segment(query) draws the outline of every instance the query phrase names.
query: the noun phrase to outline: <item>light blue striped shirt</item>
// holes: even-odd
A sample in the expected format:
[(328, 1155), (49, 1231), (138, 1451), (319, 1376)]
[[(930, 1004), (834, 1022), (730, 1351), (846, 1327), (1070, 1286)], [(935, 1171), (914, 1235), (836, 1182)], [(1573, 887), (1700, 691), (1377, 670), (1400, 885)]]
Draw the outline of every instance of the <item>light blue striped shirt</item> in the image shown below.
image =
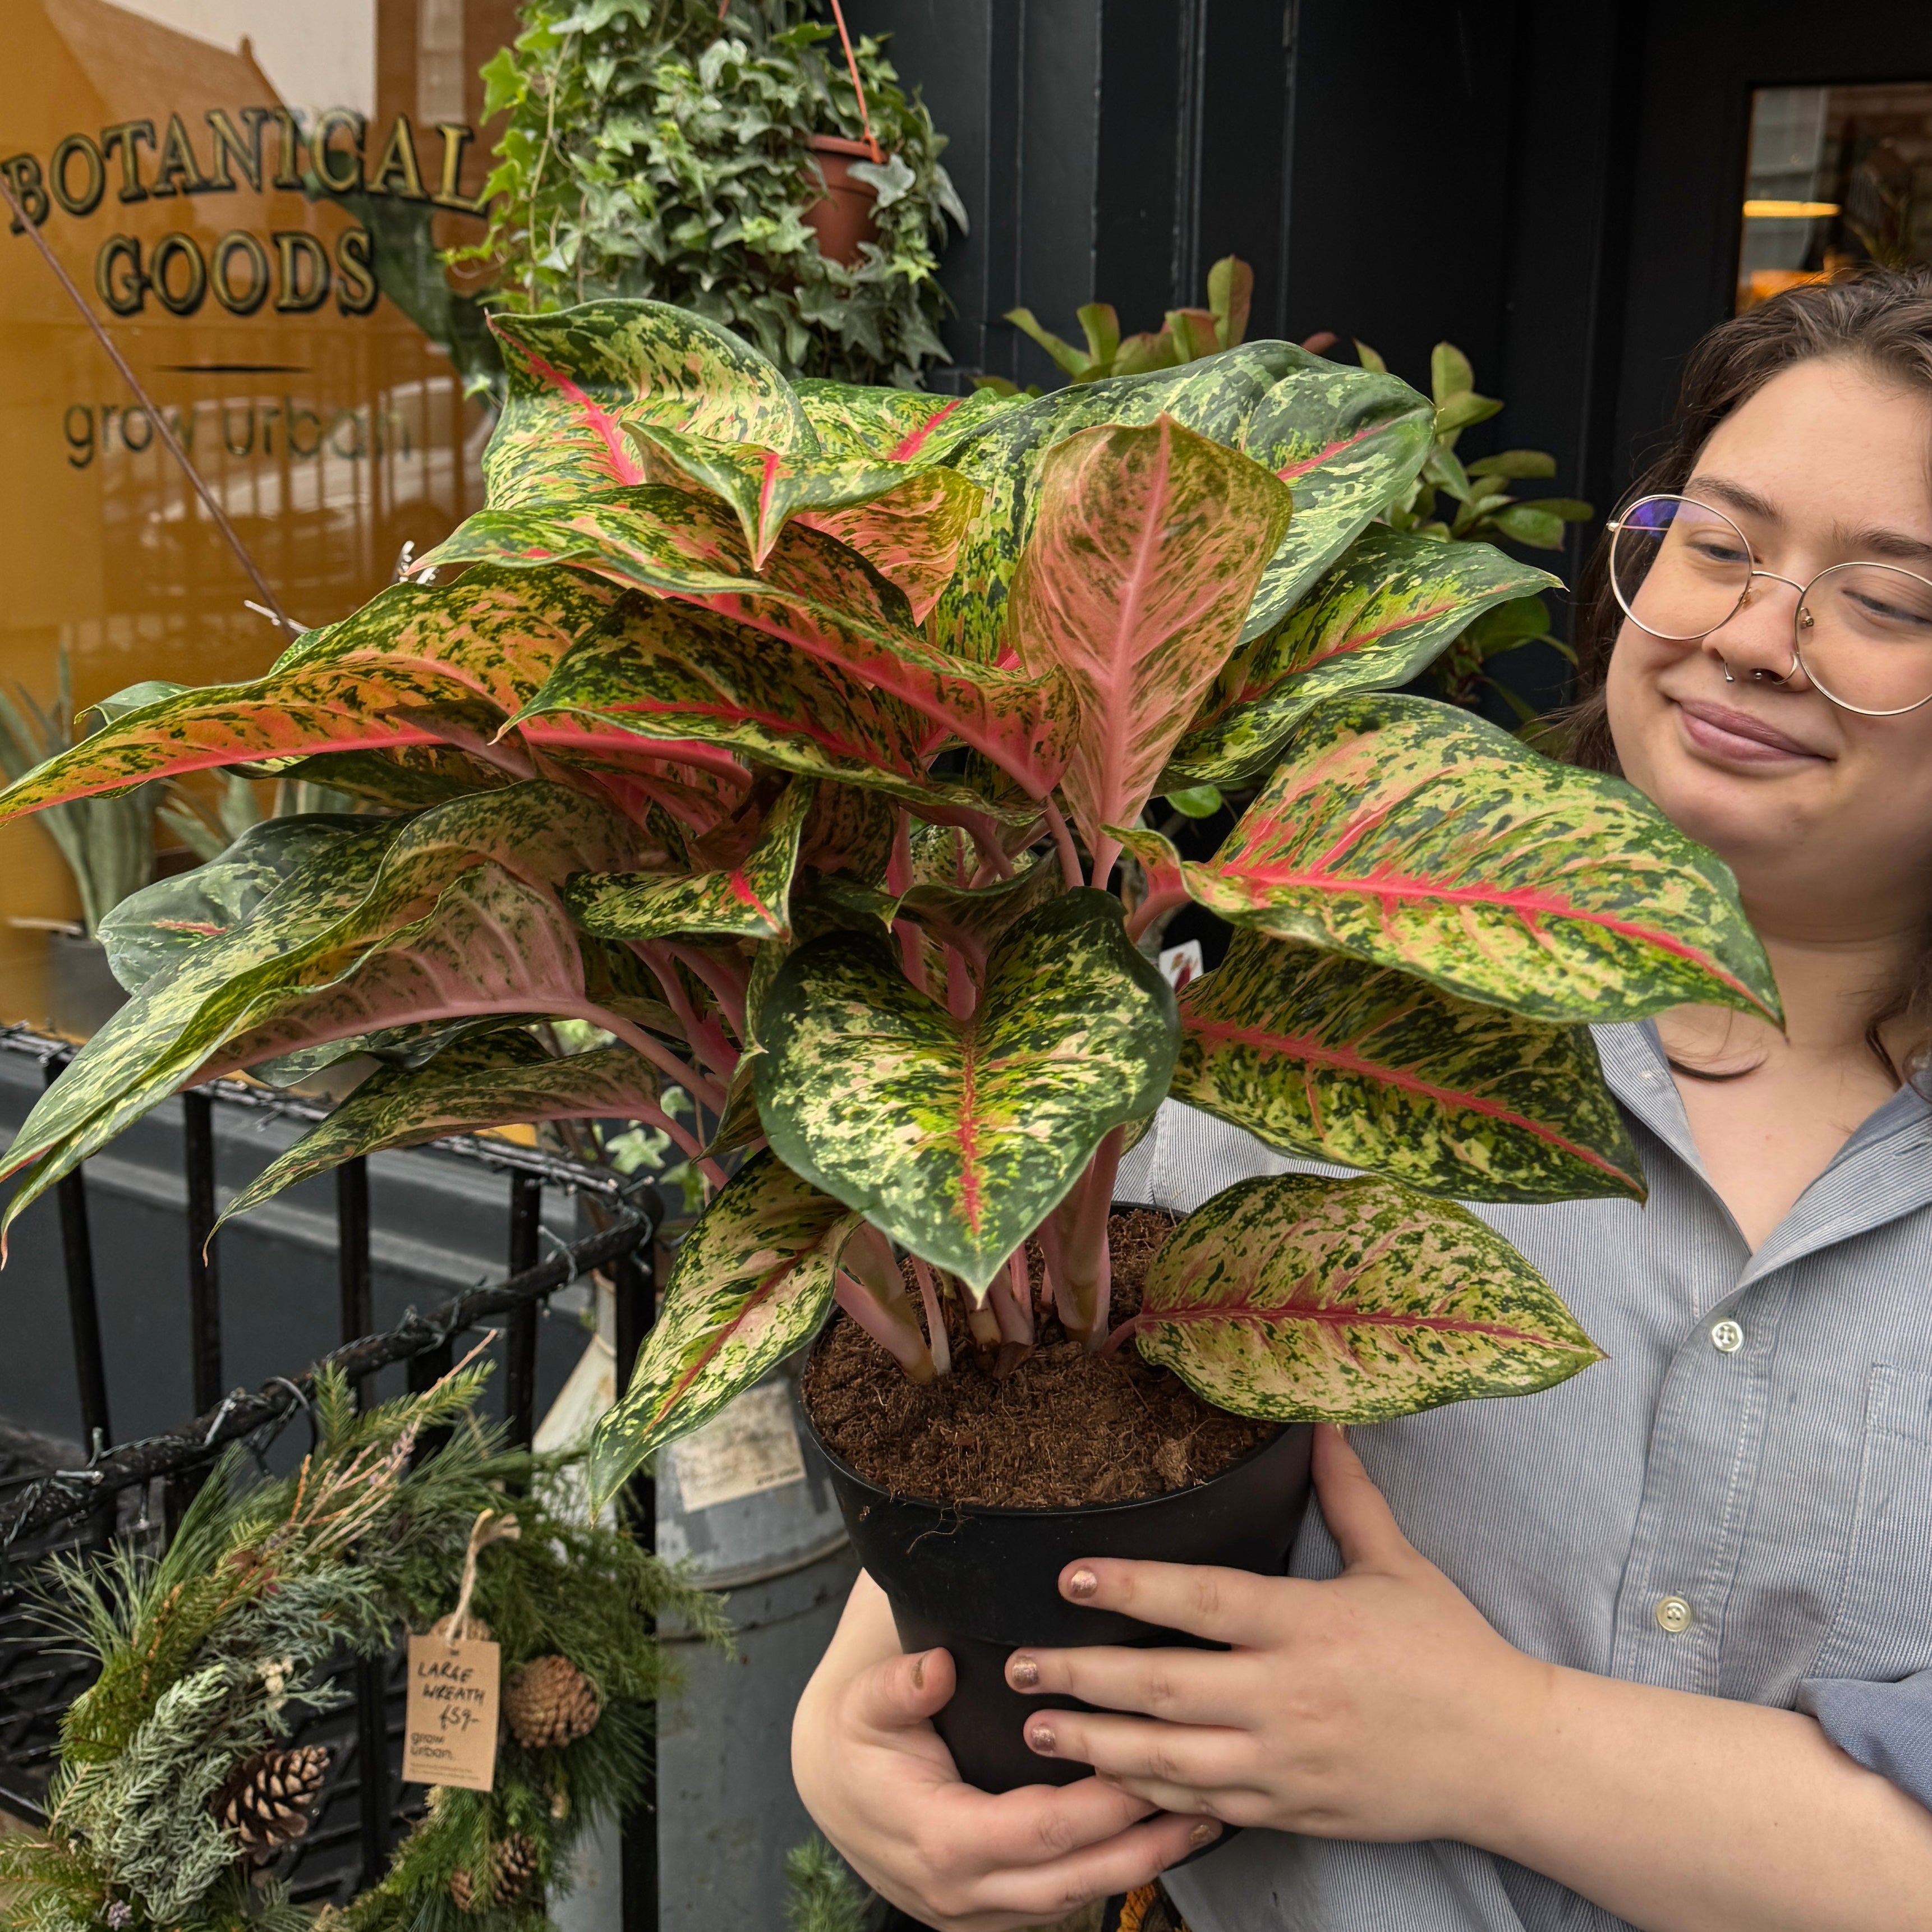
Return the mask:
[[(1932, 1807), (1932, 1105), (1907, 1088), (1868, 1119), (1754, 1255), (1706, 1180), (1653, 1028), (1621, 1025), (1595, 1030), (1605, 1075), (1632, 1123), (1651, 1192), (1647, 1208), (1612, 1201), (1476, 1210), (1541, 1269), (1608, 1358), (1557, 1388), (1531, 1397), (1468, 1402), (1354, 1431), (1352, 1438), (1407, 1535), (1515, 1646), (1558, 1664), (1636, 1682), (1811, 1712), (1846, 1751)], [(1626, 1924), (1539, 1874), (1460, 1844), (1359, 1844), (1250, 1831), (1168, 1881), (1194, 1932), (1610, 1932)], [(1186, 1211), (1237, 1179), (1302, 1167), (1201, 1112), (1170, 1103), (1123, 1165), (1116, 1195)], [(1292, 1558), (1294, 1574), (1326, 1578), (1341, 1567), (1318, 1509), (1311, 1504)], [(1691, 1621), (1674, 1634), (1658, 1620), (1666, 1598), (1687, 1601)]]

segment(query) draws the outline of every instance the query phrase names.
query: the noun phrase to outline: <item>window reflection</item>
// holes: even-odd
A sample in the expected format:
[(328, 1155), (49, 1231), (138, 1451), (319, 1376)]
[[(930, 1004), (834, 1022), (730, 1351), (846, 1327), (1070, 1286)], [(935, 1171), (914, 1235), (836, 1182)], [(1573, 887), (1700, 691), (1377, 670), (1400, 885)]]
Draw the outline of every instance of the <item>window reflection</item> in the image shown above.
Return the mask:
[(1892, 266), (1932, 262), (1932, 82), (1864, 86), (1762, 88), (1754, 91), (1736, 306), (1738, 313), (1794, 285), (1830, 280), (1869, 262)]

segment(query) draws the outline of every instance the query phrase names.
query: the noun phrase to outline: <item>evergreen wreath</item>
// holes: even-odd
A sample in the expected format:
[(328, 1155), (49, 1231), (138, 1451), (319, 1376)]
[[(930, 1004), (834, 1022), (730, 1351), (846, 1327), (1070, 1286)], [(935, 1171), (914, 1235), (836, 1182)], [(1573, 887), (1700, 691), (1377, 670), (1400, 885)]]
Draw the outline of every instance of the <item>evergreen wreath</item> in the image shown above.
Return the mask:
[[(238, 1447), (219, 1463), (158, 1557), (121, 1545), (101, 1557), (53, 1558), (44, 1574), (40, 1614), (72, 1648), (99, 1661), (99, 1677), (65, 1713), (46, 1832), (0, 1840), (9, 1924), (42, 1932), (541, 1932), (573, 1843), (590, 1824), (635, 1802), (649, 1750), (649, 1708), (671, 1682), (649, 1620), (671, 1613), (711, 1642), (729, 1642), (722, 1600), (692, 1586), (624, 1532), (571, 1519), (558, 1460), (505, 1451), (473, 1412), (488, 1369), (461, 1368), (428, 1390), (361, 1412), (340, 1376), (325, 1370), (315, 1386), (316, 1447), (290, 1478), (250, 1482)], [(506, 1686), (537, 1674), (524, 1704), (536, 1719), (505, 1724), (492, 1792), (432, 1788), (425, 1816), (397, 1848), (385, 1880), (344, 1908), (300, 1909), (266, 1867), (304, 1831), (324, 1774), (320, 1749), (291, 1744), (299, 1720), (348, 1701), (323, 1676), (343, 1647), (365, 1658), (387, 1655), (401, 1623), (423, 1631), (451, 1611), (474, 1530), (512, 1510), (518, 1533), (476, 1551), (472, 1611), (499, 1644)], [(418, 1461), (424, 1438), (446, 1429), (448, 1442)]]
[[(878, 38), (862, 36), (853, 46), (866, 110), (863, 112), (818, 0), (525, 0), (520, 35), (484, 68), (486, 115), (508, 112), (488, 184), (491, 225), (482, 242), (449, 259), (487, 265), (500, 280), (492, 302), (518, 311), (549, 310), (606, 296), (646, 296), (695, 310), (749, 340), (789, 374), (916, 388), (927, 364), (949, 358), (935, 332), (946, 306), (934, 276), (949, 220), (963, 232), (967, 218), (938, 156), (946, 144), (917, 94), (908, 98)], [(813, 134), (860, 139), (868, 122), (884, 160), (856, 164), (852, 173), (876, 189), (878, 238), (850, 269), (822, 255), (804, 213), (826, 190), (807, 142)]]

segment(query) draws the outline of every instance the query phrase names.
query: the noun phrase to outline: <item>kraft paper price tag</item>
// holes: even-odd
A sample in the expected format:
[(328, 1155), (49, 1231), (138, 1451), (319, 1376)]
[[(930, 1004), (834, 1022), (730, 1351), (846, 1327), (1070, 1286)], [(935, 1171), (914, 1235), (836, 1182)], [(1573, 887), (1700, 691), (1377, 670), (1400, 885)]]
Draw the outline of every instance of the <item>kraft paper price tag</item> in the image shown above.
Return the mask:
[(493, 1788), (498, 1734), (500, 1652), (496, 1642), (478, 1639), (460, 1640), (453, 1648), (444, 1635), (434, 1633), (410, 1638), (404, 1780), (486, 1791)]

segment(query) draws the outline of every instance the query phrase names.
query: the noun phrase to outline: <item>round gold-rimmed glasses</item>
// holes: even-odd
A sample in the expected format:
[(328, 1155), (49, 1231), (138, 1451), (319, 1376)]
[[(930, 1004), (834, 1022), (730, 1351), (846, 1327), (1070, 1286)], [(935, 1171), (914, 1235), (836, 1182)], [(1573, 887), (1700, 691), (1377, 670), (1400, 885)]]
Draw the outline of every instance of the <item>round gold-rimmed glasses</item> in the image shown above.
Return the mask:
[(1690, 642), (1718, 630), (1750, 600), (1760, 578), (1796, 590), (1790, 670), (1756, 674), (1783, 682), (1799, 670), (1832, 704), (1864, 716), (1898, 716), (1932, 702), (1932, 581), (1895, 566), (1866, 561), (1834, 564), (1803, 584), (1755, 566), (1748, 539), (1730, 517), (1690, 498), (1662, 494), (1640, 499), (1610, 524), (1611, 583), (1618, 605), (1642, 629), (1661, 639)]

